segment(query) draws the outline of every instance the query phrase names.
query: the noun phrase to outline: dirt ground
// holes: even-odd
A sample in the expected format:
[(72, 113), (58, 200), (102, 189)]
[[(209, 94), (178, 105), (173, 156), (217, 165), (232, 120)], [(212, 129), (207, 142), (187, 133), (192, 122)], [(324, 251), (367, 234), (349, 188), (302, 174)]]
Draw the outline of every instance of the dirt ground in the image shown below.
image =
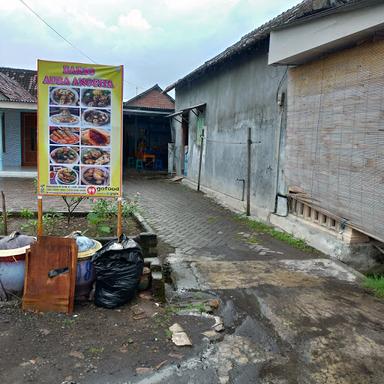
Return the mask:
[[(146, 292), (133, 302), (114, 310), (99, 308), (90, 303), (76, 305), (74, 315), (31, 313), (22, 312), (19, 301), (0, 303), (0, 384), (39, 383), (91, 383), (96, 379), (112, 377), (123, 370), (128, 382), (138, 376), (177, 362), (195, 353), (203, 337), (202, 332), (209, 330), (212, 324), (212, 319), (192, 318), (178, 315), (158, 303)], [(173, 344), (168, 326), (178, 322), (187, 332), (193, 343), (193, 347), (178, 347)]]
[[(75, 231), (80, 231), (85, 235), (89, 237), (99, 237), (95, 227), (89, 226), (86, 216), (76, 216), (72, 218), (70, 223), (68, 226), (66, 217), (64, 215), (57, 219), (50, 220), (49, 222), (44, 223), (44, 232), (46, 235), (59, 236), (66, 236)], [(36, 235), (36, 226), (35, 219), (25, 219), (11, 214), (8, 220), (8, 234), (14, 231), (22, 232), (23, 234)], [(125, 218), (123, 222), (123, 232), (131, 236), (138, 235), (142, 230), (133, 218)], [(110, 236), (114, 236), (116, 232), (116, 227), (115, 223), (111, 223), (111, 231)]]

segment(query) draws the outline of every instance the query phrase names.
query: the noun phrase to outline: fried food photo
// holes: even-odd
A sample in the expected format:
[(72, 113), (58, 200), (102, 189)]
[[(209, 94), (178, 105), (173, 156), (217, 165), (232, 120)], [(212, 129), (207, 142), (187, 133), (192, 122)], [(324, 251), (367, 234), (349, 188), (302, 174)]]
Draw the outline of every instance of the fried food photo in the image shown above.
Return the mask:
[(87, 169), (83, 169), (82, 176), (82, 183), (86, 185), (106, 185), (108, 184), (109, 174), (108, 170), (104, 168), (85, 168)]
[(50, 141), (55, 144), (78, 144), (79, 140), (79, 128), (57, 127), (50, 127)]
[(98, 146), (106, 146), (110, 144), (110, 133), (102, 129), (90, 128), (85, 130), (84, 130), (81, 135), (81, 140), (83, 145)]
[(105, 165), (109, 164), (110, 160), (110, 152), (102, 149), (96, 148), (88, 148), (84, 150), (82, 150), (82, 154), (81, 158), (82, 164), (91, 165)]
[(68, 168), (63, 168), (59, 170), (56, 175), (56, 181), (60, 184), (65, 184), (67, 185), (72, 184), (76, 184), (77, 178), (77, 172), (72, 169)]
[(50, 154), (52, 161), (57, 164), (72, 164), (78, 162), (79, 158), (79, 156), (77, 150), (72, 147), (58, 147), (54, 149), (53, 149)]

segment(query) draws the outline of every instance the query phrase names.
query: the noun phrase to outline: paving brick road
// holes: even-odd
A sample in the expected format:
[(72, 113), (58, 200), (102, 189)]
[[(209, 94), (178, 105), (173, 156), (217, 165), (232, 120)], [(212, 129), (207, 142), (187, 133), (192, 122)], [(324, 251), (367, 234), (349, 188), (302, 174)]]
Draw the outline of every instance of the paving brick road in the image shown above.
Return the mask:
[(232, 236), (236, 225), (233, 219), (233, 214), (219, 206), (203, 195), (189, 189), (177, 183), (173, 183), (167, 180), (130, 179), (126, 184), (126, 189), (131, 197), (138, 191), (139, 195), (139, 202), (143, 209), (143, 214), (151, 225), (158, 231), (160, 237), (172, 246), (177, 247), (188, 253), (204, 248), (211, 248), (226, 245)]
[[(37, 210), (37, 197), (34, 191), (35, 191), (34, 180), (30, 178), (10, 178), (0, 178), (0, 191), (4, 191), (6, 198), (7, 209), (10, 211), (18, 211), (24, 208), (27, 208), (31, 210)], [(45, 212), (48, 210), (53, 210), (58, 211), (67, 209), (61, 197), (45, 197), (43, 200), (43, 207)], [(87, 210), (89, 206), (86, 202), (82, 202), (76, 211), (82, 211)]]
[(282, 243), (269, 238), (267, 242), (263, 242), (263, 246), (247, 240), (246, 236), (250, 229), (234, 213), (218, 204), (211, 199), (177, 182), (172, 182), (167, 179), (157, 179), (131, 178), (126, 181), (125, 186), (126, 194), (133, 199), (138, 193), (138, 199), (143, 215), (156, 231), (161, 239), (173, 247), (177, 248), (180, 253), (191, 256), (197, 254), (202, 257), (241, 259), (249, 259), (253, 254), (259, 257), (267, 256), (272, 254), (276, 257), (289, 253), (292, 258), (300, 257), (304, 258), (308, 257), (307, 253), (291, 249)]

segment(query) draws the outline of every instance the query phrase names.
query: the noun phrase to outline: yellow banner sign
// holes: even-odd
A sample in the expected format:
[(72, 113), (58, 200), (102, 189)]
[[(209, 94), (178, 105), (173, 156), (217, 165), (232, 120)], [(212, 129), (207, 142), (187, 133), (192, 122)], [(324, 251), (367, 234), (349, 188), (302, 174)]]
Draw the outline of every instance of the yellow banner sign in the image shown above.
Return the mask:
[(105, 197), (122, 196), (122, 91), (123, 67), (60, 62), (42, 61), (38, 60), (38, 186), (40, 195), (94, 196)]

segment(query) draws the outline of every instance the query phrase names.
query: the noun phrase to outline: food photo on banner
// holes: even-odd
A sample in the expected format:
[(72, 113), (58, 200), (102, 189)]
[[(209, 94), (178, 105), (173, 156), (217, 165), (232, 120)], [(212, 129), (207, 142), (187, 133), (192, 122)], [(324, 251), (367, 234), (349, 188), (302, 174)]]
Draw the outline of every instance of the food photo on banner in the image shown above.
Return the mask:
[(122, 175), (122, 88), (123, 67), (38, 60), (38, 182), (40, 195), (51, 195), (117, 197), (122, 195), (121, 185)]

